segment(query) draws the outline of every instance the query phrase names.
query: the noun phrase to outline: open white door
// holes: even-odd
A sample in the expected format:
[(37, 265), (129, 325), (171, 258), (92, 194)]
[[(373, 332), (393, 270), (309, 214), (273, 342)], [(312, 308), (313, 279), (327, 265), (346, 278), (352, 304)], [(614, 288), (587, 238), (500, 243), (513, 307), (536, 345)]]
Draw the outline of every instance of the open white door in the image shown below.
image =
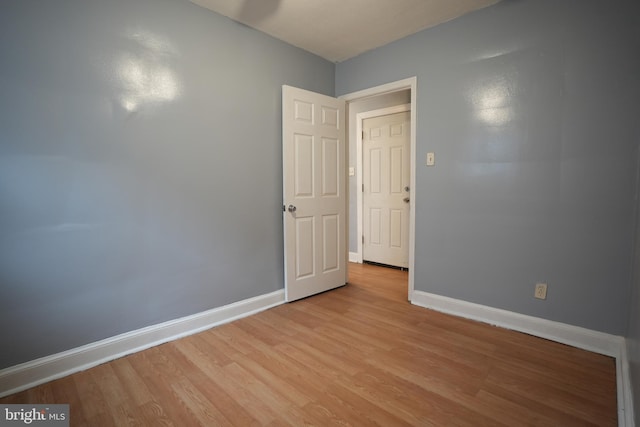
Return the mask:
[(283, 162), (285, 293), (286, 301), (292, 301), (341, 286), (346, 283), (346, 195), (345, 172), (346, 143), (345, 138), (345, 102), (341, 100), (289, 86), (283, 86)]

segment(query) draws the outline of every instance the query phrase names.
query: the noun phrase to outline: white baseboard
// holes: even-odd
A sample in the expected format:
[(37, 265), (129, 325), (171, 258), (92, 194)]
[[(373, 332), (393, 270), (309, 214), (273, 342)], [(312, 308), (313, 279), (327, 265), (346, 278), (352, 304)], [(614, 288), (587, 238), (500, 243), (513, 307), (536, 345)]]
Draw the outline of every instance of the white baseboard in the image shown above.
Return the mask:
[(356, 252), (349, 252), (349, 262), (356, 263), (360, 262), (359, 261), (358, 253)]
[[(284, 289), (200, 313), (150, 326), (8, 368), (0, 370), (0, 398), (27, 389), (157, 345), (187, 336), (276, 306), (284, 303)], [(624, 338), (578, 327), (428, 293), (414, 290), (411, 302), (415, 305), (529, 334), (616, 358), (618, 409), (619, 426), (634, 427), (633, 401), (627, 350)]]
[(514, 330), (602, 354), (619, 358), (624, 341), (623, 337), (604, 333), (566, 324), (473, 303), (433, 294), (418, 290), (414, 290), (413, 297), (411, 302), (415, 305), (458, 316)]
[(271, 293), (251, 298), (203, 312), (125, 333), (96, 342), (59, 353), (0, 370), (0, 398), (98, 365), (160, 344), (184, 337), (276, 306), (284, 303), (284, 290), (279, 290)]
[(628, 351), (626, 343), (622, 348), (620, 356), (616, 360), (617, 386), (618, 412), (619, 427), (631, 427), (635, 425), (633, 400), (631, 380), (630, 365), (628, 357)]
[(558, 322), (521, 314), (429, 293), (422, 291), (414, 290), (411, 301), (412, 304), (437, 311), (525, 333), (586, 350), (616, 358), (617, 389), (618, 403), (618, 426), (623, 427), (634, 427), (632, 393), (630, 380), (629, 363), (627, 357), (626, 341), (624, 337), (608, 334)]

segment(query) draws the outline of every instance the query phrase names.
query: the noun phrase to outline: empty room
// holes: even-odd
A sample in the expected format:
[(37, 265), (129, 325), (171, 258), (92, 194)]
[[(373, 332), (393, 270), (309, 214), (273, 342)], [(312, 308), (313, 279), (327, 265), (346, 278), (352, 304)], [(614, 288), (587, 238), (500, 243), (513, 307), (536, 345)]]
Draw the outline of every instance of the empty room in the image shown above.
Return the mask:
[(3, 2), (0, 19), (0, 425), (120, 426), (125, 425), (210, 426), (226, 425), (633, 426), (640, 410), (640, 3), (633, 0), (10, 0)]

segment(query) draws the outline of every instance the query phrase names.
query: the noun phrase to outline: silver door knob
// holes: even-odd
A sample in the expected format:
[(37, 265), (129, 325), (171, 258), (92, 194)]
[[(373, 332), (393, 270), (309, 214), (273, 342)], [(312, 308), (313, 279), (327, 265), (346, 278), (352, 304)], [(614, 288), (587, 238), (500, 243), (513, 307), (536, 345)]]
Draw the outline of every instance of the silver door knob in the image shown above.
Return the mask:
[(296, 206), (290, 204), (288, 207), (288, 211), (292, 213), (296, 211), (297, 210)]
[(402, 200), (406, 203), (409, 203), (410, 199), (409, 197), (406, 197)]

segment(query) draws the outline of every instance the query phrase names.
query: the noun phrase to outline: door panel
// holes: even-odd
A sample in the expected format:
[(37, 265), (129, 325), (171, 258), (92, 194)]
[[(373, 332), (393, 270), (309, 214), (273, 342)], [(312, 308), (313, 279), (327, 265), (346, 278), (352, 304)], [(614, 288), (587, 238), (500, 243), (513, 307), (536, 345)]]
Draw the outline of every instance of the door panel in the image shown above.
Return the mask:
[(364, 185), (363, 196), (363, 226), (364, 233), (363, 260), (408, 268), (409, 242), (409, 194), (408, 189), (410, 177), (409, 161), (410, 157), (410, 146), (409, 130), (410, 112), (403, 112), (363, 120), (363, 181)]
[(339, 195), (338, 187), (340, 170), (338, 170), (339, 160), (339, 141), (335, 139), (323, 138), (322, 141), (322, 196), (326, 197), (329, 196), (338, 197)]
[(296, 258), (296, 279), (313, 276), (315, 271), (314, 264), (314, 250), (315, 246), (314, 239), (315, 234), (314, 219), (313, 217), (303, 217), (301, 218), (295, 218), (296, 242), (296, 246), (295, 250), (298, 255)]
[(344, 101), (288, 86), (283, 86), (283, 169), (285, 268), (285, 295), (288, 302), (341, 286), (346, 283), (346, 198), (345, 165), (346, 150), (344, 122)]
[(295, 146), (295, 161), (294, 165), (295, 183), (295, 193), (296, 197), (313, 197), (313, 165), (314, 161), (313, 154), (313, 137), (309, 135), (298, 134), (294, 134)]
[(403, 217), (404, 213), (402, 210), (394, 209), (390, 211), (390, 239), (389, 243), (390, 247), (395, 248), (402, 248), (402, 237)]
[(369, 172), (367, 175), (369, 181), (370, 187), (370, 193), (375, 194), (381, 193), (382, 184), (381, 186), (382, 179), (381, 172), (382, 150), (372, 147), (369, 152)]
[(372, 245), (380, 245), (382, 242), (381, 238), (382, 234), (382, 214), (381, 209), (377, 208), (369, 208), (370, 216), (370, 222), (369, 237), (370, 235), (369, 244)]
[(403, 191), (403, 183), (405, 182), (404, 175), (403, 165), (404, 155), (404, 147), (395, 147), (390, 149), (390, 156), (391, 154), (389, 169), (390, 167), (390, 193), (395, 194), (401, 194)]
[(339, 217), (336, 215), (325, 215), (323, 219), (323, 271), (326, 272), (334, 271), (338, 269), (340, 265), (338, 257), (340, 251), (339, 244), (340, 240), (339, 231), (340, 230), (339, 223)]

